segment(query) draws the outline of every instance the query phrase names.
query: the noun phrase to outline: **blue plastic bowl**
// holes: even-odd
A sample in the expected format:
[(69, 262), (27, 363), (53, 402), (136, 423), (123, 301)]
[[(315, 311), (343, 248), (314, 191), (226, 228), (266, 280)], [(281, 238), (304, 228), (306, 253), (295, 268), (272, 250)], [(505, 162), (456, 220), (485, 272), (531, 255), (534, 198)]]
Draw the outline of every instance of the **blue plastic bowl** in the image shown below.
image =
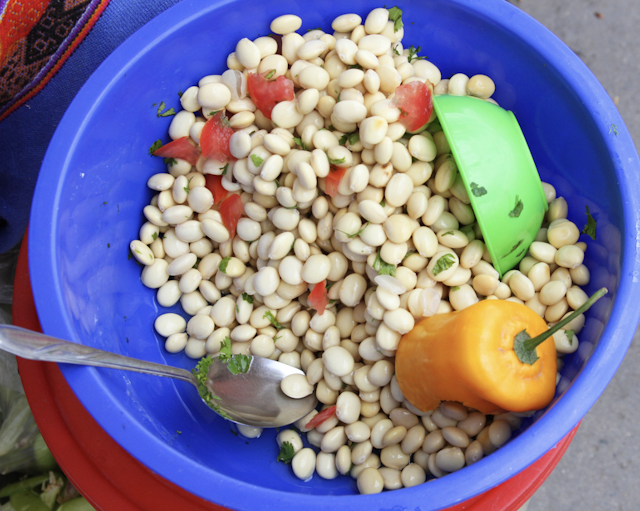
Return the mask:
[[(598, 222), (597, 242), (587, 238), (586, 262), (593, 276), (587, 292), (606, 285), (611, 293), (590, 311), (578, 351), (567, 358), (557, 399), (546, 411), (538, 413), (508, 445), (473, 466), (425, 485), (371, 496), (358, 496), (354, 481), (346, 476), (329, 481), (316, 477), (306, 484), (294, 477), (290, 467), (276, 461), (275, 431), (266, 431), (260, 439), (247, 441), (233, 433), (234, 426), (211, 413), (188, 384), (138, 374), (82, 367), (62, 367), (63, 374), (89, 412), (116, 441), (151, 470), (192, 493), (228, 508), (250, 510), (401, 509), (437, 510), (464, 501), (510, 478), (546, 453), (580, 421), (612, 378), (630, 343), (639, 318), (640, 258), (635, 257), (640, 167), (633, 142), (607, 93), (576, 55), (545, 28), (503, 0), (434, 0), (404, 3), (405, 43), (420, 46), (446, 77), (456, 72), (488, 74), (497, 82), (496, 101), (516, 113), (544, 181), (552, 182), (570, 204), (570, 216), (580, 227), (586, 220), (586, 204)], [(302, 31), (320, 26), (328, 30), (333, 18), (349, 9), (364, 16), (378, 4), (366, 0), (322, 2), (315, 13), (305, 1), (248, 0), (229, 2), (191, 0), (170, 8), (134, 34), (101, 65), (74, 100), (56, 131), (43, 164), (33, 203), (30, 233), (30, 270), (38, 313), (45, 333), (134, 357), (191, 368), (195, 363), (184, 355), (168, 355), (151, 324), (162, 311), (155, 302), (155, 293), (140, 284), (140, 266), (127, 258), (129, 241), (135, 239), (151, 194), (144, 184), (149, 176), (165, 169), (161, 159), (148, 157), (147, 150), (158, 137), (166, 141), (170, 118), (158, 118), (153, 104), (165, 101), (168, 107), (179, 107), (178, 94), (205, 75), (223, 71), (227, 56), (240, 38), (269, 34), (270, 19), (285, 13), (298, 13), (304, 20)]]

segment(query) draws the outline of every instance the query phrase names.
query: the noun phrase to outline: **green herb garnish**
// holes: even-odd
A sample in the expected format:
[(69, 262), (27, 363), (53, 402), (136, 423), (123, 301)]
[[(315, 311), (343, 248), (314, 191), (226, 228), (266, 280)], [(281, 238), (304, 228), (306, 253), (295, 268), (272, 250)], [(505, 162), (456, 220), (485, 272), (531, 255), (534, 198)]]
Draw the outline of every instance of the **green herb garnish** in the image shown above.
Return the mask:
[(265, 76), (266, 80), (270, 80), (274, 75), (277, 72), (275, 71), (277, 70), (273, 69)]
[(483, 187), (480, 187), (477, 183), (473, 182), (470, 185), (471, 190), (474, 196), (479, 197), (487, 194), (487, 190)]
[(455, 261), (455, 257), (451, 254), (447, 253), (438, 259), (433, 269), (433, 275), (435, 276), (442, 272), (447, 270), (451, 268)]
[(177, 160), (173, 158), (164, 158), (163, 162), (171, 167), (175, 164), (177, 164)]
[(229, 337), (225, 337), (221, 343), (221, 347), (219, 351), (218, 358), (221, 362), (226, 362), (232, 357), (231, 346), (231, 340)]
[(250, 157), (255, 167), (259, 167), (263, 162), (265, 160), (261, 157), (255, 154), (252, 154)]
[(574, 332), (575, 334), (574, 330), (566, 330), (565, 333), (567, 337), (570, 344), (571, 346), (573, 342)]
[(206, 386), (207, 380), (207, 375), (210, 365), (213, 363), (214, 359), (208, 356), (201, 359), (192, 371), (198, 383), (198, 390), (200, 397), (204, 400), (207, 405), (224, 418), (230, 420), (231, 418), (226, 412), (221, 409), (219, 405), (213, 401), (220, 399), (212, 393)]
[(153, 231), (152, 236), (153, 240), (155, 241), (158, 237), (158, 233), (154, 232)]
[(611, 124), (609, 132), (610, 135), (613, 132), (615, 136), (618, 136), (619, 132), (618, 134), (617, 126), (615, 124)]
[(367, 222), (360, 230), (355, 233), (351, 234), (341, 230), (337, 230), (342, 233), (345, 234), (348, 238), (352, 239), (358, 236), (366, 229), (369, 224), (369, 222)]
[(355, 65), (350, 65), (349, 64), (348, 69), (356, 69), (363, 70), (363, 68), (362, 66), (358, 64), (353, 64)]
[(188, 194), (190, 193), (190, 181), (194, 178), (192, 177), (191, 177), (188, 182), (187, 186), (183, 187), (184, 191)]
[(254, 300), (252, 296), (247, 294), (248, 293), (243, 292), (242, 295), (243, 300), (247, 301), (249, 304), (253, 304), (254, 302)]
[(396, 32), (402, 28), (403, 28), (402, 15), (402, 10), (395, 6), (390, 9), (388, 9), (389, 13), (389, 20), (394, 22), (394, 32)]
[(219, 169), (222, 170), (222, 174), (220, 175), (226, 175), (228, 170), (229, 164), (228, 162), (224, 167), (220, 167)]
[(586, 206), (587, 218), (587, 223), (584, 228), (581, 232), (581, 234), (586, 234), (591, 237), (595, 242), (596, 238), (596, 230), (597, 224), (595, 219), (591, 216), (588, 205)]
[(385, 262), (381, 257), (379, 250), (373, 265), (373, 269), (377, 271), (379, 275), (388, 275), (395, 276), (396, 266)]
[(294, 137), (294, 141), (296, 145), (298, 145), (301, 149), (306, 151), (307, 150), (306, 146), (302, 140), (300, 139), (302, 138)]
[(179, 91), (178, 94), (180, 98), (183, 96), (183, 92), (181, 91)]
[(340, 159), (333, 159), (329, 157), (328, 156), (329, 163), (333, 165), (339, 165), (346, 162), (346, 157), (344, 157)]
[(149, 149), (148, 154), (153, 157), (153, 153), (161, 147), (163, 146), (161, 139), (159, 139), (155, 141)]
[(455, 291), (459, 290), (460, 288), (459, 286), (456, 286), (452, 287), (450, 291), (452, 292)]
[(515, 218), (520, 216), (521, 213), (523, 209), (523, 204), (521, 200), (520, 201), (519, 196), (516, 195), (515, 204), (515, 206), (513, 210), (509, 213), (509, 217)]
[(278, 457), (277, 456), (277, 461), (286, 463), (287, 464), (291, 463), (292, 458), (294, 457), (295, 453), (293, 446), (290, 442), (286, 441), (282, 443)]
[(230, 372), (235, 375), (239, 373), (246, 373), (249, 369), (251, 359), (248, 355), (236, 354), (228, 361), (227, 365)]
[(453, 231), (449, 231), (441, 235), (443, 236), (450, 235), (454, 235), (454, 232)]
[(383, 198), (380, 204), (383, 208), (386, 207), (386, 202), (384, 198)]
[(222, 259), (219, 265), (219, 270), (224, 273), (226, 273), (226, 270), (231, 257), (229, 256)]
[(344, 146), (347, 142), (352, 146), (356, 144), (359, 140), (359, 135), (358, 131), (355, 131), (355, 132), (343, 134), (339, 140), (339, 144)]
[(412, 60), (415, 60), (426, 59), (426, 57), (417, 55), (421, 50), (421, 46), (417, 47), (419, 48), (414, 48), (413, 44), (409, 49), (408, 62), (412, 62)]
[(264, 318), (268, 319), (271, 323), (276, 329), (283, 329), (284, 327), (283, 325), (278, 322), (271, 312), (272, 311), (266, 311), (263, 317)]
[(221, 112), (223, 111), (221, 110), (217, 110), (219, 111), (213, 111), (209, 112), (209, 116), (212, 117), (216, 115)]

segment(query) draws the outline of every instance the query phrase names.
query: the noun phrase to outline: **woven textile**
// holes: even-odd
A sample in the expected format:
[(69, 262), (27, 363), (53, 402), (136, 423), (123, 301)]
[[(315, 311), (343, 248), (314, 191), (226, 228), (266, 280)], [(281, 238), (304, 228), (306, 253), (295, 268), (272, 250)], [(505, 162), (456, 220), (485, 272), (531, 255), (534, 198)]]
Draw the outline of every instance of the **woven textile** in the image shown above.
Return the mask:
[(32, 197), (39, 169), (49, 142), (61, 117), (75, 95), (90, 75), (113, 50), (137, 29), (178, 0), (0, 0), (0, 154), (2, 158), (0, 165), (0, 254), (19, 242), (27, 226)]

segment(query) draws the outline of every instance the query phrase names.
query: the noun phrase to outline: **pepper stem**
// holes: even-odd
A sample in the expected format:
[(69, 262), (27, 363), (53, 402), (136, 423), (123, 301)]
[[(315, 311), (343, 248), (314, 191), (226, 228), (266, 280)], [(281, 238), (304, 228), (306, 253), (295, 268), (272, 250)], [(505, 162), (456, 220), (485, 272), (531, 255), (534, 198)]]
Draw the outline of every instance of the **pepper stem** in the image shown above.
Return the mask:
[(539, 345), (567, 324), (590, 308), (597, 300), (608, 293), (607, 288), (602, 288), (595, 293), (580, 307), (572, 313), (572, 314), (561, 320), (551, 328), (545, 332), (533, 338), (524, 341), (523, 346), (525, 350), (530, 351), (535, 349)]

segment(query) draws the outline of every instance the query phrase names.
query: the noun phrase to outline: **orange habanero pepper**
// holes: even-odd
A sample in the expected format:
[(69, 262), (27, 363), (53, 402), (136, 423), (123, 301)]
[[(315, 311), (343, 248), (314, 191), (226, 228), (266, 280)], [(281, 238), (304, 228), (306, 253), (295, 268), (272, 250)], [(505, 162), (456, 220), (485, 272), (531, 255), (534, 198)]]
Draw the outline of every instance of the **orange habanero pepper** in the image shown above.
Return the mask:
[(487, 414), (498, 414), (506, 411), (521, 412), (541, 409), (548, 405), (555, 395), (557, 366), (555, 343), (550, 336), (590, 307), (595, 301), (606, 293), (607, 289), (601, 289), (576, 311), (550, 329), (540, 316), (524, 305), (503, 300), (484, 300), (462, 310), (425, 318), (401, 339), (396, 355), (396, 375), (400, 388), (406, 399), (421, 411), (435, 410), (442, 401), (456, 401)]

